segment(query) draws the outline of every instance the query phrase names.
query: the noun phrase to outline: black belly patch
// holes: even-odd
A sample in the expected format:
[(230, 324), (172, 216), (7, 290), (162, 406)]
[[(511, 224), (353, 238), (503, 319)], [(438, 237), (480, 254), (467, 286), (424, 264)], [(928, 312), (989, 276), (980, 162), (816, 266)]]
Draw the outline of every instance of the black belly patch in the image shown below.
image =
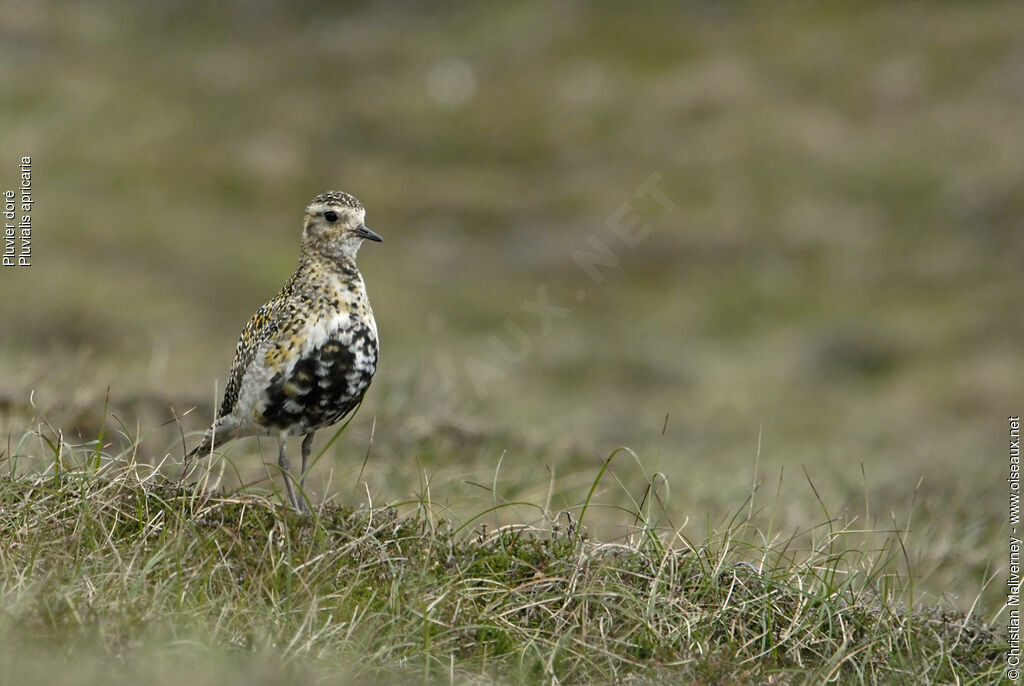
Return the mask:
[[(297, 428), (301, 431), (314, 430), (337, 422), (355, 407), (363, 397), (375, 371), (377, 352), (376, 342), (368, 331), (353, 331), (350, 344), (346, 345), (339, 338), (331, 338), (325, 344), (297, 362), (287, 375), (279, 373), (271, 378), (267, 395), (267, 403), (262, 413), (262, 424), (284, 430)], [(357, 359), (357, 351), (362, 355)]]

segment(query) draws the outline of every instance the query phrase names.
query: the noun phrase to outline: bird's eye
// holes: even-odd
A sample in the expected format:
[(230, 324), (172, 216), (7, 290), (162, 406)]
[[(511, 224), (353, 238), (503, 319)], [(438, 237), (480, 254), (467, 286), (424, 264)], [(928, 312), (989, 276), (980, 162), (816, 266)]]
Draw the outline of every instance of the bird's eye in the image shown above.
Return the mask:
[(338, 214), (333, 211), (328, 211), (324, 213), (324, 217), (328, 222), (332, 223), (336, 222), (338, 218)]

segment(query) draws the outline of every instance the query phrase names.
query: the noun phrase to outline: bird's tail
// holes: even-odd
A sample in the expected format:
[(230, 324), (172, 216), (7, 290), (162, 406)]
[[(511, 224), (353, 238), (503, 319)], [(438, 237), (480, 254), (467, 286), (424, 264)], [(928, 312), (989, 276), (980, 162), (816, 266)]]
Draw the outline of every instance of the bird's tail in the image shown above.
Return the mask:
[(236, 437), (238, 428), (237, 423), (229, 417), (222, 417), (217, 420), (205, 433), (203, 438), (199, 445), (186, 455), (187, 458), (200, 457), (207, 457), (211, 451), (226, 442)]

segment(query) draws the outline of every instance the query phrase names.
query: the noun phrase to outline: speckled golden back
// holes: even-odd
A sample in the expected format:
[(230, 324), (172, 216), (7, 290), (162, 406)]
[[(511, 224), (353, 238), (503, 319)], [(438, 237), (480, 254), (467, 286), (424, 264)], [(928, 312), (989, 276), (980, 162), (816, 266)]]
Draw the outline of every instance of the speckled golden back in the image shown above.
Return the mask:
[(375, 372), (378, 354), (377, 329), (364, 284), (354, 260), (363, 239), (381, 240), (362, 223), (366, 212), (354, 197), (335, 191), (319, 195), (306, 209), (299, 265), (280, 291), (251, 317), (241, 332), (217, 422), (211, 427), (197, 453), (237, 436), (262, 433), (296, 434), (309, 433), (339, 420), (360, 402)]

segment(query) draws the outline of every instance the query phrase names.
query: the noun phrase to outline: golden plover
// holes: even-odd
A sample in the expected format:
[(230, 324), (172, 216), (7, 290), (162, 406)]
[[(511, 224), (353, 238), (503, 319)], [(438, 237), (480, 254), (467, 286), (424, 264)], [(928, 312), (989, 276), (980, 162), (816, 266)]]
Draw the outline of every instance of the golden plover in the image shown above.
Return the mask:
[(237, 437), (251, 435), (276, 435), (279, 440), (279, 463), (292, 506), (301, 511), (306, 508), (294, 490), (286, 452), (287, 436), (305, 434), (302, 444), (302, 472), (299, 483), (302, 489), (315, 431), (340, 421), (361, 401), (375, 372), (378, 355), (378, 333), (363, 280), (354, 260), (364, 239), (381, 242), (381, 237), (364, 225), (365, 208), (353, 196), (332, 190), (318, 196), (306, 207), (298, 267), (278, 294), (258, 310), (242, 329), (219, 415), (190, 456), (207, 454), (222, 444)]

